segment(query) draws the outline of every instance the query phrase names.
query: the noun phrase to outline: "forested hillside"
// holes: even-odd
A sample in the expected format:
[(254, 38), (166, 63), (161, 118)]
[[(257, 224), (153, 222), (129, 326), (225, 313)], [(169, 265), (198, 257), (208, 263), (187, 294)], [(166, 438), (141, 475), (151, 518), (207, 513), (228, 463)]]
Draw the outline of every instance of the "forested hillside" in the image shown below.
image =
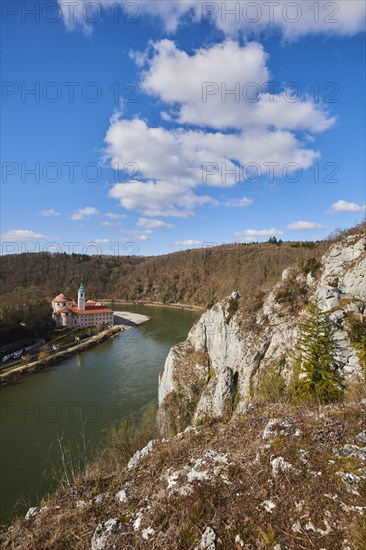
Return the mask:
[(315, 243), (282, 243), (272, 242), (257, 244), (234, 244), (208, 248), (194, 249), (155, 257), (127, 256), (92, 256), (76, 254), (27, 253), (16, 255), (8, 255), (1, 258), (1, 292), (4, 305), (12, 305), (43, 298), (50, 299), (61, 291), (75, 298), (81, 277), (86, 285), (88, 297), (134, 300), (189, 303), (206, 307), (223, 297), (234, 288), (249, 298), (257, 292), (259, 288), (276, 280), (284, 268), (295, 263), (303, 263), (306, 270), (306, 260), (310, 258), (315, 262), (319, 260), (329, 245), (329, 241), (320, 241)]
[[(87, 298), (118, 300), (190, 304), (206, 308), (220, 300), (234, 289), (239, 290), (242, 296), (240, 308), (245, 309), (249, 317), (260, 308), (267, 291), (272, 287), (286, 267), (296, 264), (304, 273), (311, 272), (315, 275), (322, 255), (339, 235), (331, 239), (315, 242), (281, 242), (272, 237), (268, 242), (247, 244), (236, 243), (214, 247), (187, 250), (160, 256), (93, 256), (78, 254), (25, 253), (0, 257), (0, 297), (1, 301), (0, 318), (0, 335), (2, 344), (20, 339), (48, 334), (51, 329), (49, 301), (61, 291), (75, 300), (81, 277), (86, 287)], [(341, 234), (344, 235), (364, 230), (364, 224)], [(290, 287), (284, 301), (292, 301)]]

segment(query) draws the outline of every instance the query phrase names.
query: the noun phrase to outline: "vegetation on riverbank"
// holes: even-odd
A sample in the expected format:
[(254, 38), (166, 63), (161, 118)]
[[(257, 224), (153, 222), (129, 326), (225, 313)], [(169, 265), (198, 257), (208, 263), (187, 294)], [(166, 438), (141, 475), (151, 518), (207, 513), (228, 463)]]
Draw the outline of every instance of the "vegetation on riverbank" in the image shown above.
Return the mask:
[(2, 290), (1, 297), (0, 320), (0, 340), (2, 344), (9, 344), (17, 341), (29, 339), (42, 338), (49, 339), (54, 332), (54, 323), (51, 316), (52, 311), (49, 303), (40, 289), (31, 287), (8, 292)]
[(86, 341), (79, 343), (76, 342), (75, 345), (65, 350), (49, 355), (45, 352), (41, 352), (37, 360), (20, 366), (10, 367), (4, 371), (0, 372), (0, 385), (5, 385), (18, 379), (43, 369), (47, 367), (63, 361), (77, 354), (87, 350), (97, 345), (119, 333), (119, 332), (125, 328), (121, 326), (115, 326), (100, 332)]

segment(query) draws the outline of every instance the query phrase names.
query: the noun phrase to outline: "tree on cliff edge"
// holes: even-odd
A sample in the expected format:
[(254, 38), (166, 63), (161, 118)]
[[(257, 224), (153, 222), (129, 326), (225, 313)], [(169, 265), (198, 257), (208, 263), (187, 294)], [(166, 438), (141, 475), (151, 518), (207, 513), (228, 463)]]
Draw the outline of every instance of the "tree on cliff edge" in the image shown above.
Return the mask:
[(334, 335), (335, 331), (334, 325), (327, 314), (321, 311), (318, 302), (316, 301), (309, 304), (304, 322), (300, 326), (300, 335), (297, 345), (297, 357), (294, 372), (293, 394), (296, 398), (315, 399), (324, 403), (340, 400), (344, 392), (343, 376), (340, 363), (337, 359), (337, 346)]

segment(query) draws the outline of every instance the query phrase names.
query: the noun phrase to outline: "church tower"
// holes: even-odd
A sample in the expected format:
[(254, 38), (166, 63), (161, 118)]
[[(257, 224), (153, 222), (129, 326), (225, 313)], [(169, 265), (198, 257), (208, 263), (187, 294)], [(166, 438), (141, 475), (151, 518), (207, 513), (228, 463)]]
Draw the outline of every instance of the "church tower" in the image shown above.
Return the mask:
[(85, 309), (85, 291), (82, 280), (81, 279), (80, 286), (78, 292), (78, 308), (79, 310), (84, 311)]

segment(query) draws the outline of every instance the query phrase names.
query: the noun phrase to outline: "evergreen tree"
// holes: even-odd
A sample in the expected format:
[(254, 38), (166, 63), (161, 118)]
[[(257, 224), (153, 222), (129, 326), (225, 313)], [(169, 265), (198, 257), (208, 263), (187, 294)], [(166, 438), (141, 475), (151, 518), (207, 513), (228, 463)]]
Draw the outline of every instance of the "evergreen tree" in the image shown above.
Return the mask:
[(314, 398), (324, 403), (341, 400), (344, 390), (343, 378), (341, 370), (341, 365), (337, 359), (337, 345), (334, 337), (335, 327), (327, 314), (321, 311), (317, 301), (309, 304), (305, 320), (300, 326), (301, 333), (297, 345), (297, 358), (294, 371), (293, 393), (300, 398)]

